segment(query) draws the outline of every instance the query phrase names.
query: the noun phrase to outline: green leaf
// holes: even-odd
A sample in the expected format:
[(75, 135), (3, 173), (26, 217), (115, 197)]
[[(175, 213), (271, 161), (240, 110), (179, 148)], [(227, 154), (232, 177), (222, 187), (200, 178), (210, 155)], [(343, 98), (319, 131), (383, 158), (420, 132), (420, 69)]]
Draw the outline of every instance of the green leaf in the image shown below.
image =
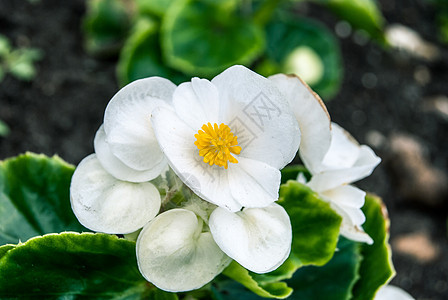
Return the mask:
[(240, 283), (234, 280), (229, 279), (224, 276), (218, 276), (213, 282), (212, 287), (211, 285), (211, 290), (213, 294), (213, 299), (218, 300), (256, 300), (265, 299), (271, 297), (263, 297), (258, 295), (244, 286)]
[(16, 50), (15, 50), (20, 58), (19, 60), (31, 63), (37, 60), (41, 60), (44, 55), (43, 51), (39, 49), (33, 48), (20, 48)]
[(292, 289), (288, 287), (286, 283), (282, 282), (272, 282), (262, 283), (258, 282), (250, 272), (234, 261), (221, 273), (243, 285), (257, 295), (267, 298), (283, 299), (287, 297), (292, 293)]
[[(247, 291), (249, 290), (258, 295), (263, 297), (283, 299), (291, 294), (292, 290), (284, 282), (280, 282), (281, 280), (290, 279), (296, 271), (302, 264), (292, 253), (289, 258), (279, 267), (275, 270), (271, 272), (263, 274), (258, 274), (247, 270), (234, 261), (229, 267), (224, 270), (223, 274), (241, 284), (241, 286), (225, 282), (218, 282), (218, 289), (222, 295), (222, 293), (226, 294), (231, 298), (225, 297), (222, 299), (233, 299), (235, 296), (235, 291), (229, 291), (229, 289), (237, 289), (239, 294), (243, 294), (252, 299), (259, 299), (259, 297), (254, 297)], [(246, 289), (242, 288), (243, 285)]]
[(25, 241), (31, 237), (48, 233), (60, 232), (68, 230), (77, 231), (87, 231), (84, 227), (78, 222), (71, 209), (69, 194), (69, 187), (74, 168), (56, 156), (49, 158), (43, 155), (29, 153), (0, 162), (0, 245), (7, 243), (16, 243), (20, 241)]
[(34, 78), (36, 74), (36, 69), (33, 63), (43, 57), (43, 53), (41, 50), (32, 48), (19, 48), (11, 51), (7, 59), (7, 66), (8, 70), (12, 75), (21, 80), (28, 81)]
[(0, 57), (3, 57), (8, 55), (12, 48), (9, 39), (5, 36), (0, 34)]
[(373, 38), (382, 42), (385, 41), (383, 29), (385, 20), (375, 0), (316, 0), (326, 6), (336, 15), (350, 23), (355, 28), (364, 30)]
[(447, 15), (439, 14), (437, 21), (438, 21), (439, 34), (439, 38), (443, 43), (448, 44), (448, 13)]
[(106, 56), (114, 54), (118, 52), (125, 38), (128, 31), (130, 22), (125, 4), (120, 0), (89, 0), (87, 3), (87, 11), (83, 21), (83, 29), (85, 36), (85, 47), (88, 53), (93, 55)]
[(34, 78), (36, 74), (36, 70), (32, 63), (31, 63), (24, 61), (19, 61), (15, 63), (10, 65), (9, 72), (18, 79), (25, 81), (28, 81)]
[(445, 44), (448, 44), (448, 2), (444, 0), (435, 0), (433, 4), (436, 12), (436, 22), (439, 32), (438, 36), (440, 41)]
[[(0, 136), (4, 137), (8, 135), (10, 132), (9, 126), (4, 122), (1, 119), (0, 121)], [(2, 71), (0, 66), (0, 83), (2, 79), (1, 73)]]
[(329, 261), (333, 255), (337, 244), (339, 233), (339, 229), (342, 219), (339, 215), (330, 208), (329, 204), (319, 198), (317, 193), (313, 192), (310, 188), (296, 181), (291, 180), (280, 187), (280, 198), (278, 203), (286, 209), (291, 220), (293, 234), (292, 251), (295, 258), (299, 259), (302, 264), (307, 265), (323, 265)]
[(0, 246), (0, 259), (10, 250), (16, 247), (16, 246), (11, 244), (7, 244), (7, 245)]
[[(342, 218), (334, 212), (327, 203), (319, 199), (316, 193), (306, 186), (292, 180), (281, 186), (279, 204), (285, 207), (291, 219), (293, 234), (292, 250), (290, 256), (278, 269), (266, 274), (256, 274), (247, 270), (235, 262), (225, 269), (223, 274), (236, 281), (259, 296), (280, 299), (287, 297), (291, 294), (292, 290), (286, 283), (279, 281), (291, 278), (296, 271), (303, 265), (323, 265), (331, 259), (335, 251), (339, 233), (339, 228)], [(234, 295), (229, 289), (237, 289), (239, 294), (246, 293), (242, 287), (231, 283), (224, 282), (218, 283), (217, 291), (222, 299), (232, 299), (233, 296), (225, 297), (221, 294)], [(303, 170), (303, 167), (294, 166), (286, 168), (281, 172), (297, 175), (298, 170)], [(257, 299), (248, 295), (250, 299)]]
[(163, 16), (166, 11), (169, 7), (176, 0), (136, 0), (137, 8), (140, 13), (143, 14), (162, 16)]
[(170, 79), (176, 83), (184, 82), (188, 79), (182, 74), (166, 66), (162, 60), (162, 58), (159, 41), (159, 25), (152, 19), (148, 17), (141, 17), (136, 23), (131, 34), (121, 52), (117, 68), (117, 75), (120, 85), (123, 86), (135, 80), (151, 76), (158, 76)]
[(359, 271), (360, 279), (356, 284), (353, 290), (353, 299), (357, 299), (361, 300), (372, 299), (380, 287), (386, 284), (395, 276), (395, 272), (391, 258), (391, 249), (388, 243), (389, 235), (389, 221), (386, 208), (380, 198), (372, 195), (367, 195), (365, 204), (362, 209), (366, 217), (366, 221), (363, 225), (364, 229), (370, 236), (374, 240), (374, 244), (370, 245), (364, 244), (361, 245), (361, 254), (363, 258)]
[[(266, 31), (267, 35), (267, 53), (268, 59), (278, 64), (279, 71), (283, 73), (295, 73), (300, 76), (320, 95), (324, 98), (331, 98), (338, 92), (342, 82), (343, 66), (338, 42), (330, 31), (323, 25), (315, 21), (294, 16), (287, 14), (281, 14), (276, 17), (267, 27)], [(266, 76), (273, 74), (262, 74)]]
[[(42, 58), (43, 54), (41, 50), (32, 48), (23, 48), (13, 49), (8, 39), (0, 34), (0, 82), (2, 81), (5, 75), (9, 72), (18, 79), (27, 81), (33, 79), (36, 73), (36, 70), (33, 64), (35, 60), (36, 61)], [(2, 134), (2, 129), (6, 129), (0, 123), (0, 137)]]
[(311, 266), (300, 268), (294, 275), (292, 279), (287, 281), (288, 285), (292, 287), (294, 291), (290, 298), (293, 299), (333, 300), (347, 300), (351, 298), (351, 291), (356, 281), (359, 277), (358, 272), (362, 258), (359, 252), (359, 244), (341, 237), (338, 243), (338, 248), (333, 257), (328, 263), (321, 267)]
[(87, 233), (63, 233), (61, 234), (51, 234), (40, 237), (36, 237), (8, 251), (0, 260), (0, 278), (9, 278), (0, 282), (0, 297), (10, 297), (19, 298), (26, 297), (64, 299), (76, 299), (82, 297), (116, 299), (143, 299), (143, 293), (152, 294), (148, 299), (177, 299), (176, 295), (158, 291), (144, 280), (138, 270), (135, 252), (135, 243), (117, 237), (112, 235)]
[(256, 281), (261, 284), (265, 284), (272, 283), (292, 278), (295, 272), (302, 266), (302, 262), (292, 253), (291, 253), (287, 260), (279, 267), (275, 270), (268, 273), (263, 274), (259, 274), (251, 272), (249, 272), (252, 277)]
[(298, 176), (299, 173), (303, 173), (308, 182), (311, 178), (311, 173), (302, 165), (289, 165), (281, 170), (281, 183), (283, 184), (290, 180), (296, 180)]
[(251, 64), (263, 50), (265, 42), (262, 28), (250, 20), (239, 16), (234, 9), (235, 1), (231, 0), (212, 1), (208, 0), (182, 0), (171, 6), (165, 15), (162, 22), (161, 38), (163, 54), (168, 64), (174, 68), (191, 75), (211, 77), (228, 67), (235, 64)]

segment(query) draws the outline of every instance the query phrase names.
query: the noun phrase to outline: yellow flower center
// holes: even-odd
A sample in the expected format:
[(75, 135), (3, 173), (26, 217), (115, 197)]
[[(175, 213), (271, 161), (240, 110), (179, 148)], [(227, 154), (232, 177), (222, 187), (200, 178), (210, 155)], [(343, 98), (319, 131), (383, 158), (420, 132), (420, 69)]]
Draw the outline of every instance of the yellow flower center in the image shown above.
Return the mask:
[(215, 122), (213, 126), (209, 122), (208, 124), (204, 124), (195, 136), (197, 140), (194, 144), (196, 145), (199, 150), (199, 155), (203, 157), (203, 161), (211, 166), (215, 164), (216, 165), (228, 169), (228, 162), (234, 163), (238, 163), (238, 160), (231, 155), (234, 154), (239, 155), (242, 147), (238, 146), (237, 137), (233, 134), (228, 126), (222, 123), (218, 126)]

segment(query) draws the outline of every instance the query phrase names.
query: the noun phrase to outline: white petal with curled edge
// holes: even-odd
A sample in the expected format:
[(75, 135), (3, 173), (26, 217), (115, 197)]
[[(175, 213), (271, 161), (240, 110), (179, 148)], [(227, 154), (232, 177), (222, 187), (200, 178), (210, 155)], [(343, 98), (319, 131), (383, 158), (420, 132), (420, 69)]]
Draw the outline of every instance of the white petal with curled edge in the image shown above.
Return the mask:
[(326, 171), (313, 175), (308, 185), (314, 190), (318, 192), (329, 190), (341, 185), (348, 184), (369, 176), (377, 165), (382, 161), (373, 151), (369, 146), (361, 145), (359, 155), (357, 160), (352, 167), (344, 169), (337, 169)]
[(332, 123), (331, 138), (331, 142), (330, 147), (324, 158), (322, 163), (325, 170), (349, 168), (353, 166), (357, 160), (359, 156), (360, 150), (360, 146), (356, 140), (346, 131), (341, 127), (335, 123)]
[(209, 122), (213, 125), (215, 123), (219, 123), (219, 96), (217, 88), (209, 81), (205, 79), (194, 78), (189, 82), (183, 83), (176, 88), (173, 97), (173, 105), (178, 116), (192, 129), (196, 131), (200, 130), (203, 125)]
[(191, 190), (206, 201), (233, 211), (237, 211), (241, 209), (241, 205), (234, 199), (230, 192), (227, 170), (217, 166), (210, 166), (202, 161), (203, 158), (199, 155), (198, 150), (194, 143), (196, 139), (194, 136), (195, 132), (171, 110), (162, 108), (154, 110), (152, 120), (155, 132), (161, 148), (167, 158), (172, 169)]
[(375, 296), (374, 300), (415, 300), (412, 296), (402, 289), (395, 286), (389, 285), (385, 285), (378, 290)]
[(320, 165), (330, 146), (331, 135), (330, 132), (330, 117), (326, 108), (320, 97), (311, 90), (307, 84), (302, 81), (299, 77), (292, 75), (277, 74), (267, 78), (272, 81), (285, 96), (299, 124), (301, 133), (301, 140), (299, 150), (300, 155), (305, 165), (312, 173), (316, 173), (320, 171)]
[(202, 232), (202, 222), (193, 212), (183, 209), (173, 209), (159, 215), (144, 228), (137, 241), (136, 251), (138, 264), (140, 271), (145, 278), (159, 288), (166, 291), (177, 292), (187, 291), (200, 288), (212, 280), (232, 261), (218, 246), (213, 239), (210, 232)]
[[(342, 222), (340, 228), (340, 234), (346, 238), (355, 241), (366, 243), (370, 245), (374, 242), (371, 237), (367, 234), (359, 224), (355, 224), (352, 220), (352, 212), (347, 212), (346, 207), (342, 207), (338, 206), (333, 203), (330, 203), (331, 207), (342, 217)], [(361, 210), (362, 209), (358, 209), (363, 216), (364, 216)]]
[(257, 161), (242, 157), (238, 157), (238, 164), (231, 164), (228, 169), (228, 175), (229, 185), (231, 188), (231, 194), (242, 207), (265, 207), (278, 200), (281, 175), (280, 171), (263, 162)]
[(155, 217), (160, 208), (161, 201), (159, 191), (150, 183), (132, 183), (118, 180), (107, 172), (101, 165), (95, 154), (93, 154), (83, 159), (76, 169), (72, 178), (70, 189), (71, 205), (74, 213), (82, 225), (94, 231), (112, 234), (124, 234), (133, 232), (141, 228), (148, 222)]
[(345, 212), (348, 216), (350, 220), (350, 223), (360, 226), (364, 223), (366, 219), (364, 214), (361, 208), (356, 208), (345, 206), (340, 206), (341, 209), (345, 211)]
[(159, 147), (153, 131), (150, 119), (152, 111), (158, 106), (170, 107), (173, 93), (176, 86), (168, 80), (158, 77), (151, 77), (132, 82), (120, 90), (112, 99), (109, 103), (106, 109), (104, 119), (104, 129), (106, 133), (106, 142), (109, 144), (111, 152), (130, 168), (141, 171), (160, 167), (160, 164), (165, 164), (164, 157)]
[(217, 207), (210, 216), (209, 224), (212, 235), (219, 247), (228, 255), (248, 270), (258, 273), (264, 273), (272, 271), (282, 264), (290, 252), (292, 239), (292, 231), (289, 217), (284, 208), (274, 202), (270, 206), (263, 208), (246, 208), (240, 212), (233, 213), (223, 208)]
[(329, 200), (340, 206), (344, 206), (356, 208), (360, 208), (364, 205), (366, 193), (358, 188), (354, 186), (350, 185), (344, 185), (333, 189), (322, 192), (321, 194), (324, 198)]
[(229, 126), (233, 131), (236, 126), (245, 132), (243, 142), (239, 132), (233, 132), (238, 138), (239, 144), (242, 148), (240, 156), (264, 162), (279, 170), (289, 163), (296, 155), (300, 141), (300, 131), (299, 126), (285, 98), (270, 80), (242, 66), (232, 66), (212, 79), (212, 83), (218, 88), (220, 100), (220, 120)]
[(341, 225), (340, 234), (346, 238), (355, 241), (365, 243), (371, 245), (374, 243), (374, 242), (370, 236), (365, 232), (361, 226), (356, 226), (349, 225), (343, 222)]
[(331, 206), (345, 219), (345, 223), (360, 227), (364, 223), (366, 219), (364, 214), (360, 208), (364, 205), (365, 199), (365, 192), (353, 186), (349, 185), (344, 185), (321, 193), (320, 195), (326, 200), (330, 202)]
[(108, 144), (106, 141), (106, 135), (104, 129), (102, 125), (98, 130), (95, 136), (94, 143), (95, 152), (97, 157), (104, 169), (116, 178), (120, 180), (134, 182), (143, 182), (151, 180), (158, 176), (167, 166), (167, 162), (165, 158), (163, 163), (161, 163), (155, 166), (154, 168), (142, 171), (132, 169), (120, 160), (111, 152)]

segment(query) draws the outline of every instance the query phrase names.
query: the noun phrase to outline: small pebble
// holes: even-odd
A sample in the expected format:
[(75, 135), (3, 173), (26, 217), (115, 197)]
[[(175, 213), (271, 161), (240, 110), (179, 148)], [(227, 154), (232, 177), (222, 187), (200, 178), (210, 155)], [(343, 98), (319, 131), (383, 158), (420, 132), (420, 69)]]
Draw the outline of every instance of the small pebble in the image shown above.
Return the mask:
[(386, 143), (386, 138), (383, 134), (378, 131), (374, 130), (372, 130), (367, 133), (366, 138), (367, 144), (368, 144), (373, 147), (379, 149), (383, 148), (383, 147)]
[(368, 73), (363, 74), (361, 81), (364, 87), (368, 89), (372, 89), (376, 87), (378, 79), (376, 75), (373, 73), (368, 72)]
[(392, 24), (387, 27), (385, 31), (387, 41), (393, 47), (406, 52), (416, 57), (430, 61), (434, 61), (439, 58), (440, 54), (439, 48), (423, 39), (417, 32), (410, 28), (400, 24)]
[(394, 174), (398, 185), (397, 187), (400, 194), (404, 199), (411, 199), (428, 206), (437, 206), (443, 204), (448, 193), (448, 177), (443, 171), (435, 167), (429, 162), (426, 154), (424, 145), (415, 138), (411, 136), (402, 134), (395, 134), (390, 137), (388, 143), (387, 160)]
[(360, 110), (356, 110), (352, 113), (351, 118), (351, 120), (353, 124), (357, 126), (361, 126), (365, 124), (367, 120), (367, 117), (364, 111)]
[(352, 28), (350, 24), (348, 22), (344, 21), (339, 21), (335, 26), (335, 34), (341, 38), (346, 38), (350, 36), (352, 32)]
[(364, 46), (368, 43), (369, 39), (369, 37), (367, 33), (363, 30), (358, 30), (354, 33), (353, 38), (353, 40), (356, 44), (360, 46)]
[(406, 254), (411, 256), (418, 260), (421, 263), (428, 263), (434, 261), (439, 257), (440, 251), (439, 247), (432, 242), (427, 233), (423, 232), (418, 232), (396, 237), (392, 243), (394, 250), (402, 254)]
[(444, 119), (448, 121), (448, 97), (444, 95), (440, 95), (436, 96), (430, 97), (424, 99), (423, 110), (424, 111), (429, 112), (433, 112), (437, 114)]
[(416, 68), (414, 72), (414, 78), (417, 82), (419, 85), (424, 86), (428, 84), (431, 80), (431, 75), (430, 71), (426, 66), (422, 65)]

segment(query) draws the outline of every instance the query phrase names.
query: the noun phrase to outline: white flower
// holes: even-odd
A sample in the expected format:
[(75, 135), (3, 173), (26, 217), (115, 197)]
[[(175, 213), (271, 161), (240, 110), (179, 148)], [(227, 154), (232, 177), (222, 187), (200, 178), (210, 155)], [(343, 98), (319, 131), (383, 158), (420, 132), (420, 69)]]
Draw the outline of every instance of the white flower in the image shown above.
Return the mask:
[(201, 200), (197, 198), (196, 202), (187, 204), (184, 208), (192, 208), (195, 212), (183, 208), (170, 210), (159, 215), (146, 226), (140, 234), (137, 243), (137, 259), (140, 271), (146, 279), (161, 289), (174, 292), (186, 291), (199, 288), (206, 284), (223, 271), (233, 259), (249, 270), (259, 273), (265, 273), (275, 269), (282, 264), (289, 255), (292, 236), (289, 217), (282, 207), (274, 203), (264, 208), (247, 208), (240, 212), (233, 213), (224, 208), (218, 207), (212, 212), (210, 218), (203, 219), (205, 210), (201, 209)]
[(100, 232), (120, 234), (130, 233), (139, 229), (156, 216), (160, 208), (161, 202), (158, 190), (148, 181), (160, 175), (163, 170), (167, 168), (167, 162), (156, 141), (150, 120), (152, 110), (158, 106), (170, 107), (172, 95), (176, 86), (168, 80), (157, 77), (152, 77), (133, 82), (120, 90), (109, 103), (105, 112), (104, 123), (97, 132), (94, 142), (96, 154), (87, 157), (79, 164), (73, 176), (70, 191), (72, 208), (79, 221), (86, 227), (92, 230)]
[(361, 209), (364, 204), (365, 198), (365, 192), (349, 184), (370, 175), (381, 160), (367, 145), (359, 145), (349, 133), (336, 124), (332, 122), (332, 137), (330, 147), (322, 162), (319, 173), (314, 173), (311, 179), (307, 184), (314, 190), (320, 194), (324, 199), (329, 201), (332, 208), (342, 216), (341, 235), (353, 240), (370, 244), (374, 242), (364, 231), (361, 226), (365, 221), (365, 217)]
[[(237, 66), (227, 70), (210, 81), (196, 78), (177, 87), (167, 80), (156, 77), (139, 80), (126, 86), (115, 95), (107, 106), (103, 124), (98, 130), (94, 140), (95, 152), (80, 163), (73, 175), (70, 192), (73, 211), (83, 225), (95, 231), (116, 234), (129, 234), (143, 228), (138, 236), (136, 250), (139, 269), (145, 278), (163, 290), (177, 292), (197, 289), (208, 283), (224, 269), (233, 259), (249, 270), (259, 273), (270, 272), (282, 264), (290, 254), (292, 233), (289, 217), (284, 209), (276, 203), (280, 182), (280, 169), (293, 159), (300, 141), (299, 127), (285, 99), (272, 82), (241, 66)], [(162, 205), (158, 189), (149, 181), (160, 175), (167, 167), (167, 162), (190, 188), (207, 202), (196, 196), (157, 216)]]
[(312, 175), (311, 180), (307, 184), (325, 200), (329, 202), (332, 208), (342, 216), (341, 234), (349, 239), (369, 243), (374, 241), (365, 233), (361, 226), (366, 219), (361, 209), (364, 203), (365, 192), (349, 184), (370, 175), (375, 167), (379, 164), (380, 160), (368, 146), (358, 144), (352, 136), (335, 123), (331, 123), (327, 110), (318, 96), (303, 82), (298, 77), (280, 74), (269, 77), (285, 95), (298, 121), (302, 135), (299, 153), (305, 165)]
[(173, 110), (162, 106), (152, 112), (152, 124), (158, 141), (171, 167), (187, 186), (203, 199), (234, 212), (244, 207), (265, 207), (277, 200), (280, 181), (280, 170), (293, 159), (297, 151), (300, 140), (300, 133), (298, 125), (284, 97), (271, 81), (241, 66), (235, 66), (226, 70), (211, 81), (195, 78), (190, 82), (179, 85), (173, 95)]
[(209, 226), (214, 239), (221, 249), (223, 251), (245, 268), (256, 273), (266, 273), (277, 269), (288, 257), (291, 249), (292, 237), (292, 230), (289, 217), (284, 208), (274, 202), (270, 206), (262, 208), (245, 208), (239, 212), (233, 213), (224, 208), (219, 207), (214, 210), (210, 217)]
[(389, 285), (385, 285), (378, 290), (375, 296), (374, 300), (414, 300), (414, 298), (405, 291), (402, 289), (395, 286)]
[(320, 164), (330, 145), (331, 139), (330, 127), (331, 127), (329, 114), (324, 104), (317, 94), (312, 91), (299, 77), (292, 75), (277, 74), (268, 78), (270, 79), (284, 95), (287, 100), (290, 107), (295, 116), (300, 128), (301, 134), (301, 140), (299, 150), (300, 155), (304, 163), (308, 170), (319, 171)]
[(173, 292), (187, 291), (200, 288), (222, 272), (225, 267), (231, 262), (230, 258), (221, 251), (214, 241), (211, 233), (203, 230), (204, 222), (191, 211), (184, 209), (172, 209), (161, 214), (151, 221), (142, 231), (139, 236), (136, 249), (138, 265), (141, 273), (146, 279), (161, 289)]
[(148, 182), (142, 183), (134, 183), (122, 181), (117, 179), (108, 173), (101, 165), (95, 153), (83, 159), (76, 169), (73, 175), (70, 188), (70, 194), (72, 210), (82, 225), (94, 231), (115, 234), (124, 234), (133, 232), (141, 228), (159, 212), (161, 201), (159, 192), (153, 184)]
[(120, 90), (111, 100), (106, 108), (103, 126), (99, 129), (95, 138), (95, 151), (103, 167), (117, 179), (134, 182), (144, 182), (156, 178), (167, 166), (167, 161), (160, 148), (154, 134), (150, 120), (152, 111), (157, 107), (170, 107), (173, 93), (176, 86), (167, 79), (156, 77), (151, 77), (132, 82)]

